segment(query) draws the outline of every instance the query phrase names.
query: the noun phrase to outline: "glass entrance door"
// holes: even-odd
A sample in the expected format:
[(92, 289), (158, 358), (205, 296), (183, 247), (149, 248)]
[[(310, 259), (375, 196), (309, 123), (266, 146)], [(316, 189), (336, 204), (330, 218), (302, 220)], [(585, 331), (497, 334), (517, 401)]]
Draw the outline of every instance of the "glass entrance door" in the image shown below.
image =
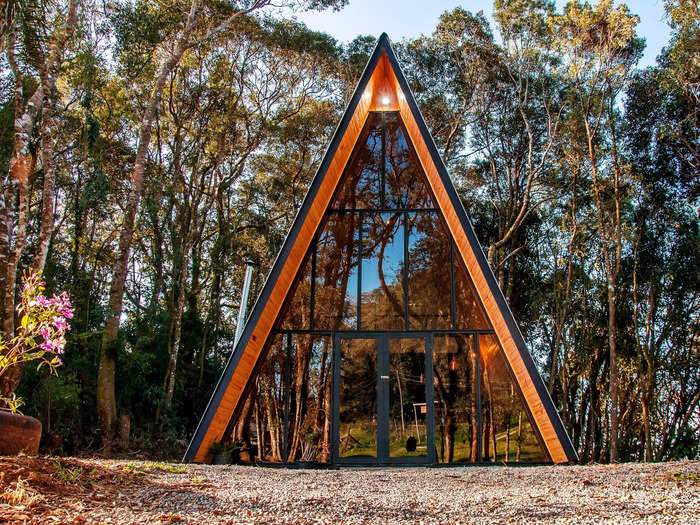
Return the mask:
[(334, 400), (333, 458), (336, 463), (373, 464), (402, 463), (407, 464), (433, 463), (435, 455), (433, 433), (432, 336), (419, 334), (375, 334), (366, 335), (336, 334), (334, 342)]

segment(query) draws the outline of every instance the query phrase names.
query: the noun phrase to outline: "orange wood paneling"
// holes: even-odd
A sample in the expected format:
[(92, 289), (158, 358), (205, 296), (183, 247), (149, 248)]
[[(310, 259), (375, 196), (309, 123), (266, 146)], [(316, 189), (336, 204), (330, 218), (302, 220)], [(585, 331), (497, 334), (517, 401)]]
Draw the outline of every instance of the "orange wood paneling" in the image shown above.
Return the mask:
[(537, 393), (518, 348), (475, 256), (475, 250), (481, 250), (480, 246), (471, 246), (457, 214), (453, 207), (415, 119), (401, 90), (385, 52), (379, 60), (337, 149), (314, 200), (297, 236), (250, 339), (235, 370), (195, 457), (195, 461), (206, 461), (211, 444), (221, 439), (274, 325), (300, 266), (318, 228), (366, 120), (369, 110), (395, 110), (399, 111), (429, 182), (495, 332), (522, 391), (530, 411), (552, 459), (556, 462), (567, 462), (568, 458)]
[(555, 463), (568, 463), (568, 458), (542, 403), (503, 315), (491, 291), (475, 255), (475, 250), (481, 250), (480, 246), (471, 246), (457, 214), (452, 204), (418, 126), (417, 122), (394, 75), (391, 80), (394, 84), (400, 113), (422, 166), (457, 246), (503, 350), (517, 380), (526, 402), (551, 457)]
[(208, 459), (210, 446), (222, 438), (247, 382), (251, 377), (253, 370), (273, 327), (279, 313), (292, 286), (294, 279), (326, 210), (364, 125), (373, 100), (373, 95), (378, 92), (377, 86), (385, 84), (386, 70), (388, 63), (387, 57), (383, 55), (370, 79), (339, 145), (297, 237), (287, 258), (250, 339), (227, 387), (223, 397), (196, 453), (194, 461), (201, 462)]

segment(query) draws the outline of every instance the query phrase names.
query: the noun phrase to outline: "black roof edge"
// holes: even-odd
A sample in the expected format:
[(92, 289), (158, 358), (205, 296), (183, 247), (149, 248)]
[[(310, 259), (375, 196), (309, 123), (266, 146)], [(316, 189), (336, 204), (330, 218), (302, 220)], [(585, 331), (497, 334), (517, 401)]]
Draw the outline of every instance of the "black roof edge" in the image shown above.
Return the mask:
[(383, 52), (391, 53), (390, 42), (387, 33), (382, 33), (378, 39), (372, 54), (365, 67), (354, 92), (336, 129), (299, 210), (293, 222), (288, 234), (246, 322), (242, 335), (236, 344), (225, 366), (221, 376), (209, 400), (203, 415), (198, 424), (194, 434), (183, 457), (182, 462), (190, 462), (194, 460), (229, 383), (266, 304), (276, 281), (296, 240), (300, 229), (314, 200), (342, 138), (356, 109), (363, 92)]
[(490, 290), (498, 305), (530, 376), (533, 383), (569, 461), (578, 462), (578, 456), (549, 393), (542, 380), (531, 356), (527, 349), (523, 336), (499, 286), (474, 231), (471, 222), (451, 180), (449, 175), (425, 122), (421, 112), (393, 51), (387, 37), (386, 41), (387, 47), (386, 52), (400, 86), (416, 121), (449, 197), (470, 243), (474, 249), (476, 259), (485, 277)]
[(188, 462), (194, 459), (228, 384), (267, 302), (275, 282), (298, 235), (299, 231), (353, 114), (366, 85), (382, 53), (386, 52), (395, 74), (444, 185), (471, 245), (480, 248), (474, 250), (475, 256), (510, 331), (533, 383), (569, 461), (578, 462), (578, 456), (556, 408), (527, 349), (524, 339), (482, 250), (465, 209), (457, 193), (393, 51), (388, 35), (384, 31), (378, 39), (373, 52), (364, 69), (357, 86), (336, 129), (297, 215), (252, 310), (240, 339), (235, 346), (186, 451), (182, 461)]

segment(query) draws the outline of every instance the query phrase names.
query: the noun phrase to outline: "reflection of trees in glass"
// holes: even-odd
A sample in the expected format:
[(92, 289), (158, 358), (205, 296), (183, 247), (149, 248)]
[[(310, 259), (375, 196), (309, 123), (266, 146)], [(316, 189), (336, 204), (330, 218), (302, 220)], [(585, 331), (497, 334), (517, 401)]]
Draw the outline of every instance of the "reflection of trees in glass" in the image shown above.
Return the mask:
[[(489, 329), (488, 321), (465, 268), (452, 243), (451, 236), (432, 199), (424, 173), (410, 147), (397, 114), (374, 113), (369, 116), (329, 210), (297, 277), (293, 295), (285, 305), (279, 327), (288, 330), (406, 330), (406, 314), (409, 330), (440, 330), (455, 327), (462, 330)], [(434, 336), (435, 433), (437, 454), (440, 462), (476, 461), (477, 455), (477, 414), (482, 413), (482, 452), (484, 459), (544, 459), (517, 392), (495, 339), (484, 336), (481, 377), (477, 379), (472, 335)], [(331, 414), (330, 407), (332, 346), (330, 337), (294, 333), (291, 353), (288, 432), (287, 437), (289, 460), (328, 460)], [(347, 351), (341, 383), (341, 455), (376, 455), (376, 340), (365, 340)], [(425, 403), (424, 352), (390, 353), (390, 455), (418, 455), (405, 450), (409, 435), (424, 439), (424, 417), (413, 411), (414, 403)], [(280, 342), (274, 343), (255, 388), (242, 412), (242, 420), (254, 421), (263, 457), (276, 460), (282, 459), (284, 371), (286, 351)], [(476, 407), (475, 381), (480, 381), (483, 407)], [(237, 426), (245, 434), (251, 423)]]
[(381, 204), (381, 176), (382, 142), (381, 138), (382, 132), (380, 127), (373, 123), (376, 119), (371, 114), (345, 171), (332, 207), (338, 209), (361, 209), (378, 208)]
[(458, 329), (491, 329), (488, 322), (471, 280), (462, 261), (455, 255), (454, 260), (455, 288), (456, 304), (456, 325)]
[(317, 244), (314, 328), (325, 330), (354, 329), (356, 325), (357, 277), (358, 254), (357, 243), (357, 225), (359, 215), (351, 213), (338, 214), (332, 213), (327, 216), (324, 229), (321, 233)]
[(288, 460), (320, 461), (324, 462), (329, 460), (330, 426), (330, 402), (331, 360), (332, 343), (330, 337), (305, 334), (292, 334), (292, 367), (290, 381), (290, 396), (288, 442)]
[[(390, 404), (389, 408), (390, 456), (394, 457), (405, 456), (423, 456), (427, 454), (426, 442), (425, 415), (420, 407), (425, 407), (426, 400), (425, 391), (425, 339), (390, 338), (389, 343), (389, 394)], [(410, 437), (415, 437), (417, 446), (416, 450), (408, 450), (407, 441)]]
[(284, 346), (285, 337), (276, 335), (262, 364), (258, 375), (247, 393), (243, 406), (236, 420), (233, 432), (234, 438), (251, 446), (257, 440), (258, 452), (258, 457), (274, 461), (282, 461), (284, 402), (284, 376), (286, 357)]
[(403, 226), (402, 213), (364, 214), (362, 228), (362, 262), (361, 329), (404, 329), (403, 258), (404, 260)]
[[(302, 460), (329, 461), (330, 424), (331, 341), (328, 336), (293, 335), (291, 351), (288, 434), (288, 461)], [(246, 399), (242, 410), (237, 419), (234, 431), (234, 437), (250, 444), (257, 442), (259, 459), (281, 462), (283, 458), (285, 398), (286, 348), (286, 335), (277, 335), (261, 366), (260, 372)]]
[(434, 341), (434, 388), (436, 404), (435, 428), (436, 442), (436, 450), (439, 462), (450, 463), (477, 460), (477, 441), (476, 400), (474, 387), (475, 381), (475, 356), (472, 336), (462, 335), (451, 335), (449, 336), (435, 336)]
[(444, 228), (436, 212), (417, 212), (407, 214), (409, 238), (408, 290), (409, 304), (409, 326), (415, 329), (445, 329), (451, 327), (450, 237)]
[(403, 209), (434, 208), (435, 206), (426, 185), (426, 180), (415, 154), (408, 144), (398, 114), (391, 114), (384, 117), (385, 123), (385, 131), (384, 135), (385, 145), (385, 208)]
[(308, 329), (310, 318), (310, 306), (309, 299), (311, 287), (311, 257), (307, 256), (302, 264), (302, 267), (294, 287), (294, 293), (287, 301), (282, 318), (279, 324), (280, 329)]
[(540, 445), (528, 419), (520, 394), (512, 378), (502, 350), (494, 336), (487, 335), (480, 338), (483, 435), (482, 434), (483, 460), (521, 461), (538, 462), (547, 461), (547, 457)]
[(340, 401), (339, 411), (340, 433), (339, 453), (341, 457), (358, 456), (376, 456), (376, 366), (377, 344), (375, 339), (347, 339), (341, 341), (341, 360)]

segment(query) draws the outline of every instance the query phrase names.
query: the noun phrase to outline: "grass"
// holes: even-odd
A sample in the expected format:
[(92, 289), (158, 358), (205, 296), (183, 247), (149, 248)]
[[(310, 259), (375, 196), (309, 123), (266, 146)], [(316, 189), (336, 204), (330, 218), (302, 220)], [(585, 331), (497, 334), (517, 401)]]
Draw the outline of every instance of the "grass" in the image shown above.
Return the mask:
[(65, 482), (71, 484), (79, 484), (83, 486), (87, 486), (91, 484), (94, 475), (96, 471), (94, 468), (87, 473), (82, 467), (68, 468), (64, 467), (61, 461), (57, 460), (55, 463), (57, 468), (56, 475)]
[[(342, 425), (341, 430), (341, 443), (346, 443), (345, 447), (341, 446), (340, 457), (365, 457), (372, 458), (376, 457), (376, 429), (372, 426), (362, 425), (358, 426)], [(523, 423), (520, 452), (520, 462), (539, 462), (546, 461), (545, 456), (529, 424)], [(423, 427), (421, 434), (422, 440), (417, 445), (417, 451), (408, 453), (405, 448), (405, 440), (401, 439), (395, 440), (390, 443), (390, 457), (417, 457), (426, 455), (426, 446)], [(453, 463), (469, 463), (471, 454), (471, 443), (469, 438), (463, 440), (456, 438), (454, 446)], [(497, 461), (505, 461), (506, 432), (496, 434)], [(517, 426), (513, 426), (510, 431), (509, 461), (515, 462), (517, 450)], [(463, 425), (455, 432), (456, 436), (465, 436), (470, 435), (468, 425)], [(436, 426), (435, 446), (439, 459), (440, 453), (440, 440), (439, 427)], [(353, 439), (346, 439), (349, 431)], [(489, 450), (492, 458), (493, 451)]]
[(144, 473), (148, 472), (159, 471), (177, 474), (187, 473), (187, 467), (172, 465), (161, 462), (148, 462), (142, 465), (137, 465), (130, 461), (124, 468), (125, 471), (135, 473)]
[[(522, 438), (520, 454), (520, 462), (537, 462), (546, 461), (543, 453), (535, 436), (528, 425), (524, 425), (522, 431)], [(465, 463), (469, 462), (471, 455), (471, 443), (470, 439), (463, 440), (457, 439), (455, 441), (453, 455), (453, 463)], [(496, 434), (497, 456), (497, 461), (505, 461), (506, 432)], [(509, 461), (515, 462), (517, 450), (517, 426), (510, 429), (511, 435), (509, 446)], [(440, 439), (439, 428), (436, 426), (436, 450), (439, 459), (440, 456)], [(463, 435), (468, 435), (468, 426), (466, 425), (457, 430), (456, 436)], [(494, 455), (490, 445), (489, 452), (491, 457)]]
[(28, 506), (43, 499), (41, 495), (29, 490), (27, 481), (19, 477), (12, 488), (12, 485), (6, 489), (4, 493), (0, 494), (0, 501), (15, 506), (23, 505)]
[(700, 483), (700, 473), (696, 472), (691, 472), (673, 471), (665, 473), (665, 479), (669, 481), (673, 481), (677, 483), (688, 481), (694, 483)]

